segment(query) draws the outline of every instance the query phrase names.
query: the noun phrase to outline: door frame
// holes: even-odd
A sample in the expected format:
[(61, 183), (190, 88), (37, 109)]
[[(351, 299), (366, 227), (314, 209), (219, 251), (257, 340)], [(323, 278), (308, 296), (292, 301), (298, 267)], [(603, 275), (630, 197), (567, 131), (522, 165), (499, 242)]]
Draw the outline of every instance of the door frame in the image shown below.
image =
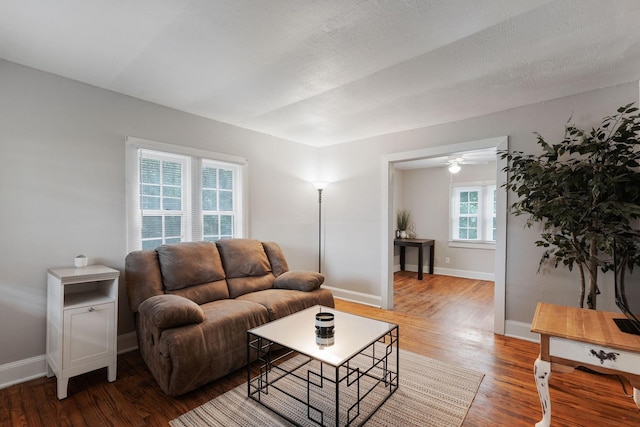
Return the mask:
[[(498, 137), (396, 153), (385, 155), (381, 157), (381, 185), (382, 189), (381, 212), (381, 250), (381, 307), (387, 309), (393, 309), (393, 295), (394, 291), (393, 278), (394, 233), (393, 214), (394, 163), (449, 155), (462, 152), (495, 147), (499, 151), (508, 151), (508, 136)], [(494, 281), (494, 333), (504, 335), (505, 331), (506, 273), (506, 240), (507, 218), (507, 194), (503, 186), (506, 182), (507, 174), (503, 169), (507, 164), (507, 160), (496, 155), (496, 235)]]

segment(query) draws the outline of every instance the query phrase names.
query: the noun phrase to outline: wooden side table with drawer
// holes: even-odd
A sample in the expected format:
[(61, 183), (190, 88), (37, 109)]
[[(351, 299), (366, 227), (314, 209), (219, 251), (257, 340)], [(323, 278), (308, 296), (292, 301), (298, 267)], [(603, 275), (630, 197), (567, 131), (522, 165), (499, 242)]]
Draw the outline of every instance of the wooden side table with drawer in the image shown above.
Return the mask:
[(634, 400), (640, 409), (640, 336), (626, 333), (619, 330), (613, 319), (625, 317), (623, 315), (609, 312), (576, 308), (543, 303), (538, 303), (530, 331), (540, 334), (541, 352), (534, 365), (535, 379), (542, 407), (543, 418), (535, 427), (549, 427), (551, 423), (551, 404), (549, 394), (549, 382), (552, 369), (564, 372), (571, 372), (575, 367), (582, 366), (601, 373), (619, 375), (627, 379), (634, 388)]
[(47, 291), (47, 340), (46, 344), (47, 376), (57, 376), (57, 395), (59, 399), (67, 398), (68, 378), (104, 367), (108, 367), (108, 379), (111, 383), (116, 380), (117, 362), (117, 312), (119, 271), (100, 265), (94, 265), (80, 268), (57, 268), (48, 270)]

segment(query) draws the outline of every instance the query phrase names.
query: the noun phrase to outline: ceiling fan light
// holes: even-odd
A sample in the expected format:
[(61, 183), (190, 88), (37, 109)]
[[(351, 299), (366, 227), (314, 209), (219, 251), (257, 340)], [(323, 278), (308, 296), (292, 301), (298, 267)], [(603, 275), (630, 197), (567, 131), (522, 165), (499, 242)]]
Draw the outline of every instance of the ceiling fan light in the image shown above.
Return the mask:
[(453, 174), (458, 173), (461, 169), (460, 164), (459, 166), (458, 162), (452, 162), (448, 168), (449, 172)]

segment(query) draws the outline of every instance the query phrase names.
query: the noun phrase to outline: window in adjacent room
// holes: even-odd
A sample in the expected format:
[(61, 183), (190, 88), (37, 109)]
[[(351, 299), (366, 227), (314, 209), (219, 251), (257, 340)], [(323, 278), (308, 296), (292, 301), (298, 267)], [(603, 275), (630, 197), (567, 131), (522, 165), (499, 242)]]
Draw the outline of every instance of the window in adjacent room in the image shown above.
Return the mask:
[(459, 243), (494, 245), (496, 238), (496, 184), (492, 183), (462, 183), (453, 185), (451, 191), (450, 224), (450, 240), (452, 244)]
[(186, 241), (215, 240), (245, 236), (246, 228), (244, 176), (246, 172), (246, 160), (235, 157), (133, 138), (127, 138), (128, 239), (129, 250), (142, 249), (152, 249), (160, 245)]

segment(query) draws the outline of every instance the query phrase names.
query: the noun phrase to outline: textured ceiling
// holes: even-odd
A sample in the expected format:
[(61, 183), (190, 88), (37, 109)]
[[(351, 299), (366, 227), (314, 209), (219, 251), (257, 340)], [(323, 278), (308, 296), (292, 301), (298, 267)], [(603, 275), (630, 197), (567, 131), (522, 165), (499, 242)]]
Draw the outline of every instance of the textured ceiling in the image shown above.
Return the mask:
[(314, 0), (0, 0), (0, 58), (198, 115), (305, 144), (322, 146), (467, 118), (599, 88), (640, 79), (640, 1), (636, 0)]

